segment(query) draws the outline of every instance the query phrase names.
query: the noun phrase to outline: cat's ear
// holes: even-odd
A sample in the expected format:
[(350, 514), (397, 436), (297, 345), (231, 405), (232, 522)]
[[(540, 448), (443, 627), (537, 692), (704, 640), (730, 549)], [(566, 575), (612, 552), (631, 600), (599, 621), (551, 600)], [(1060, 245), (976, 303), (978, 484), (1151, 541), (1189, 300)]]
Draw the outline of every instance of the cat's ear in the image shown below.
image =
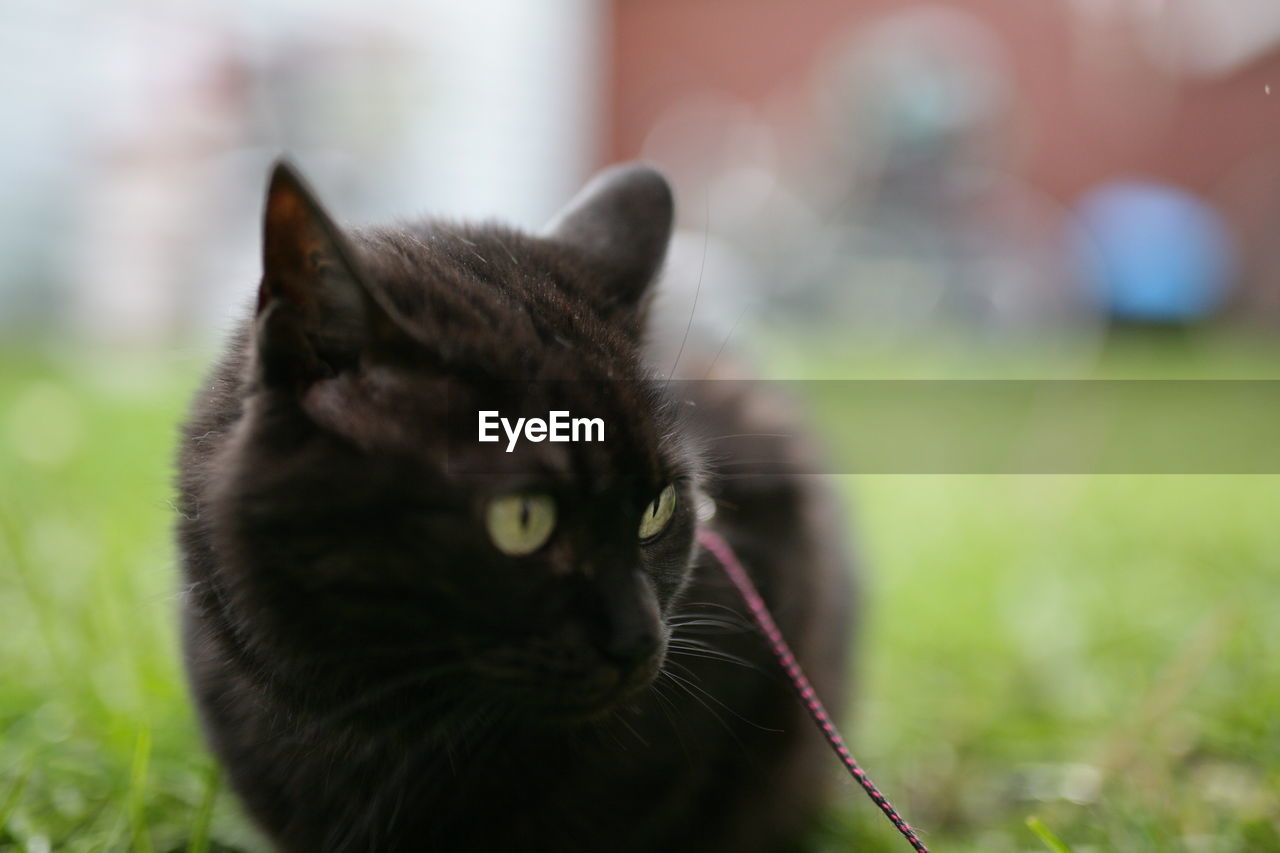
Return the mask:
[(263, 277), (258, 297), (255, 333), (260, 378), (269, 384), (304, 384), (348, 368), (397, 334), (396, 324), (385, 307), (363, 281), (354, 254), (348, 242), (292, 167), (280, 160), (273, 168), (266, 199), (263, 240)]
[(652, 168), (638, 163), (611, 167), (596, 175), (544, 229), (543, 236), (574, 248), (588, 257), (592, 264), (603, 271), (608, 280), (603, 283), (608, 298), (626, 306), (634, 306), (640, 302), (663, 262), (672, 231), (674, 208), (672, 191), (664, 175)]

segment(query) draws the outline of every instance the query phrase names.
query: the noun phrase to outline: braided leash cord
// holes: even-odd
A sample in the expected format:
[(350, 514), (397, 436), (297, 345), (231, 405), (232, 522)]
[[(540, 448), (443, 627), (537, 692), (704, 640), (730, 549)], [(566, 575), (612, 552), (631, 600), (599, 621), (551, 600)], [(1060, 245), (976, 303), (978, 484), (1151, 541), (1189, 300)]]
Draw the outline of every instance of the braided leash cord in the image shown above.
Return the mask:
[(849, 772), (872, 800), (918, 853), (928, 853), (926, 846), (875, 785), (854, 759), (773, 619), (763, 599), (729, 545), (719, 534), (705, 527), (700, 527), (697, 536), (699, 544), (714, 556), (734, 584), (749, 609), (756, 623), (765, 635), (772, 650), (811, 716)]

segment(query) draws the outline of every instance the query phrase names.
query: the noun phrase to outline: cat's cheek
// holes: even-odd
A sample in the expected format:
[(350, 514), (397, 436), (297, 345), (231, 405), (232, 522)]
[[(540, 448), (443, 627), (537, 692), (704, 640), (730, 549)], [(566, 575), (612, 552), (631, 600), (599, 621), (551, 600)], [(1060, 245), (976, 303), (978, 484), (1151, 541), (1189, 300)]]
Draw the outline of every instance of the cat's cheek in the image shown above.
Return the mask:
[(675, 607), (692, 578), (694, 557), (693, 528), (670, 531), (668, 541), (661, 543), (668, 546), (659, 552), (656, 547), (646, 560), (648, 573), (653, 582), (660, 611), (665, 619)]

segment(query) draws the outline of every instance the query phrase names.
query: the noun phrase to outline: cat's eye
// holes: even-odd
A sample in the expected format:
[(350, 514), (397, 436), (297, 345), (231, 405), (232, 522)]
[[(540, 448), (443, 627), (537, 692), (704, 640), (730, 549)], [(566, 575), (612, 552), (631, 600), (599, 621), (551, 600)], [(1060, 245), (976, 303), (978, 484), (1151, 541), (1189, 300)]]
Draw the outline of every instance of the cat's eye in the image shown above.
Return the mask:
[(505, 554), (512, 556), (521, 556), (529, 554), (537, 550), (548, 541), (554, 529), (556, 521), (556, 505), (552, 496), (536, 493), (518, 493), (493, 498), (486, 507), (485, 520), (488, 533), (494, 545)]
[(662, 532), (673, 517), (677, 501), (677, 494), (674, 485), (668, 485), (661, 492), (646, 508), (642, 515), (639, 528), (639, 539), (648, 540)]

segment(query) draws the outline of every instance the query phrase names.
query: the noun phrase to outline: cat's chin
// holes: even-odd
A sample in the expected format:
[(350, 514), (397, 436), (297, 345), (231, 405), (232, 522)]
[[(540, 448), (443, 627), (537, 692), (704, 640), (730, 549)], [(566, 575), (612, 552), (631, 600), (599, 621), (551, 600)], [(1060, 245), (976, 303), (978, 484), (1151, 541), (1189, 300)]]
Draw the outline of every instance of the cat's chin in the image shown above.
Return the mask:
[(530, 717), (546, 725), (569, 726), (588, 723), (605, 718), (621, 708), (649, 687), (657, 677), (662, 661), (656, 657), (623, 675), (612, 669), (612, 675), (593, 679), (591, 688), (583, 690), (566, 690), (550, 695), (545, 694), (529, 704)]
[(539, 710), (538, 719), (545, 724), (555, 726), (571, 726), (584, 724), (605, 719), (626, 705), (628, 701), (641, 693), (648, 685), (647, 683), (630, 690), (617, 690), (605, 697), (590, 701), (558, 703)]

